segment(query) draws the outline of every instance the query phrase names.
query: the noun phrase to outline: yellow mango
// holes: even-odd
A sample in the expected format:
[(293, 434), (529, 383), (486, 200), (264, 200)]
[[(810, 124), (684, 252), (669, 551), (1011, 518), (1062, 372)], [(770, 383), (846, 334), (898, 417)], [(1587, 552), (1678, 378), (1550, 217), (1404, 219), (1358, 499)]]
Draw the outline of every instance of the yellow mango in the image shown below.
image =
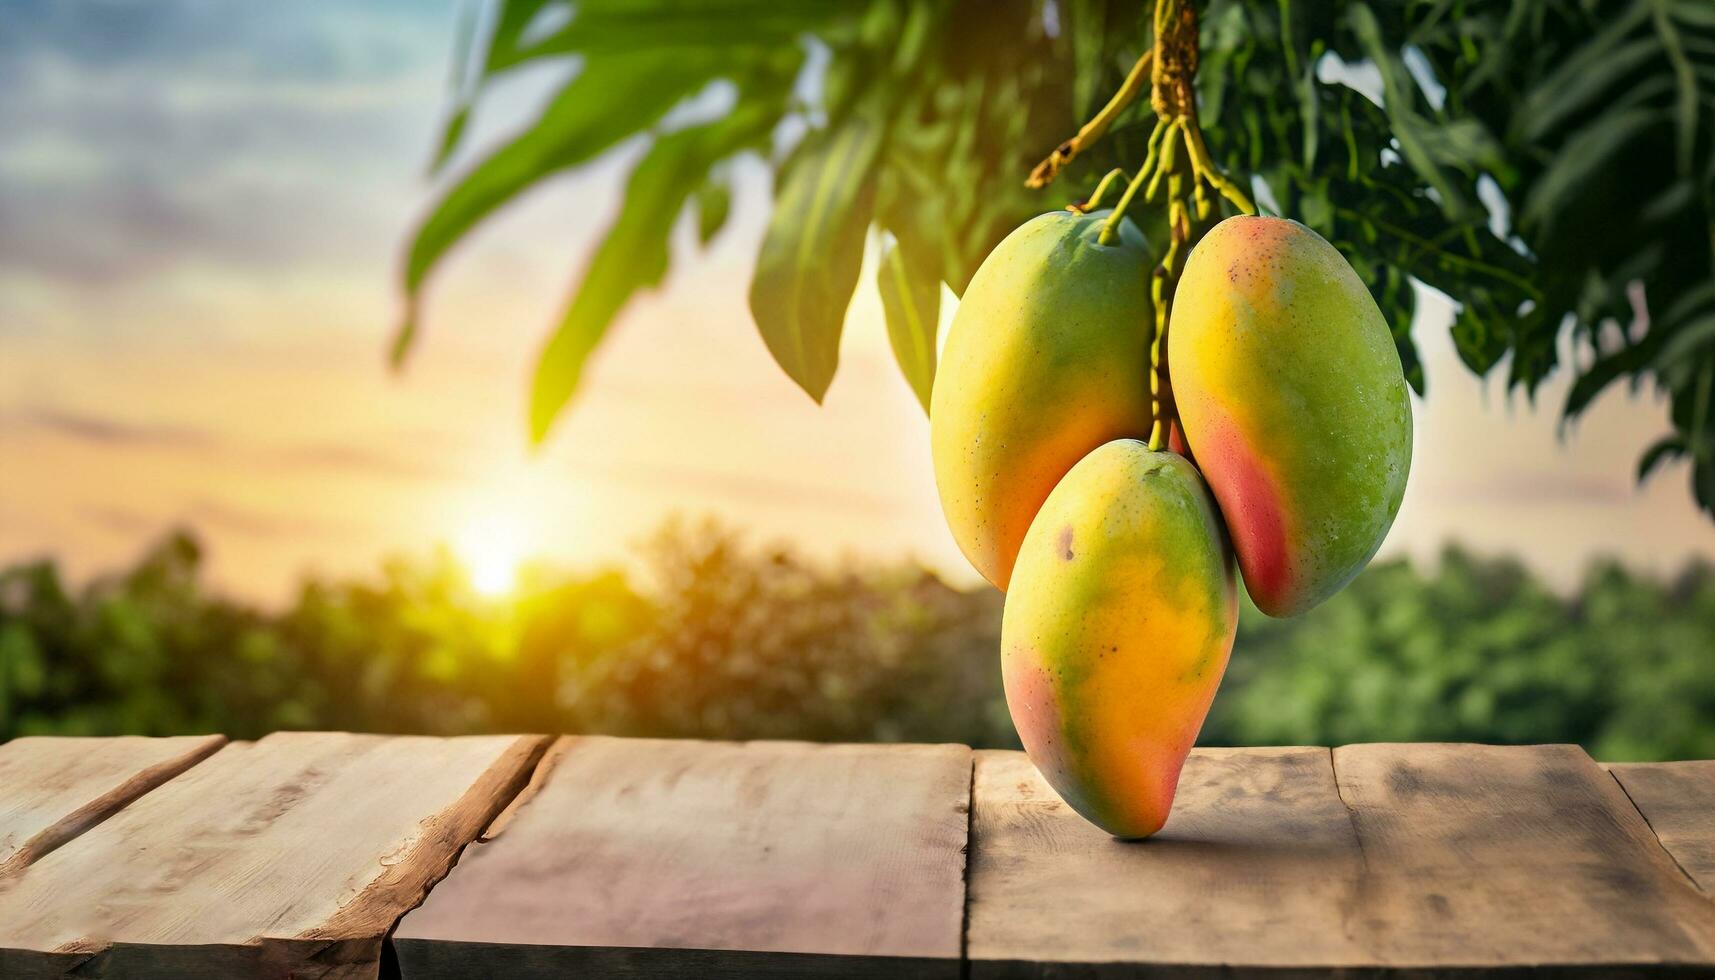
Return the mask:
[(1174, 395), (1188, 445), (1224, 514), (1246, 587), (1259, 609), (1275, 617), (1299, 614), (1336, 592), (1356, 575), (1377, 551), (1401, 506), (1412, 455), (1412, 417), (1401, 362), (1387, 324), (1366, 287), (1339, 251), (1309, 228), (1284, 218), (1231, 217), (1211, 230), (1193, 250), (1178, 284), (1167, 341)]
[(1002, 665), (1007, 704), (1026, 751), (1052, 787), (1080, 814), (1118, 838), (1150, 836), (1167, 820), (1180, 773), (1223, 675), (1237, 628), (1237, 596), (1232, 557), (1214, 501), (1196, 470), (1182, 457), (1129, 439), (1105, 443), (1076, 464), (1048, 496), (1023, 541), (1003, 608)]
[(1002, 590), (1007, 589), (1017, 552), (1037, 510), (1061, 477), (1092, 449), (1119, 437), (1147, 437), (1150, 428), (1149, 353), (1154, 321), (1149, 295), (1150, 257), (1141, 233), (1127, 220), (1113, 246), (1100, 245), (1097, 239), (1108, 212), (1085, 215), (1062, 211), (1038, 216), (1014, 231), (984, 260), (963, 296), (946, 341), (931, 395), (931, 442), (936, 481), (946, 519), (960, 549), (982, 575)]

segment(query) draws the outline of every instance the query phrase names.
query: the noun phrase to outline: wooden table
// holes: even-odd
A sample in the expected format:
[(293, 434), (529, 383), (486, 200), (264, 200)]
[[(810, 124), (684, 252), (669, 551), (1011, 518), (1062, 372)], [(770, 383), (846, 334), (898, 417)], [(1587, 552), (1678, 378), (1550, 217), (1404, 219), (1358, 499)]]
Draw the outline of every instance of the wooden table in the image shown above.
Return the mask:
[(436, 738), (283, 732), (250, 744), (218, 739), (22, 739), (0, 746), (0, 977), (646, 977), (1538, 977), (1715, 976), (1715, 762), (1601, 766), (1570, 746), (1359, 745), (1336, 748), (1205, 749), (1191, 755), (1169, 825), (1148, 843), (1116, 843), (1068, 811), (1020, 754), (946, 746), (862, 746), (525, 736)]

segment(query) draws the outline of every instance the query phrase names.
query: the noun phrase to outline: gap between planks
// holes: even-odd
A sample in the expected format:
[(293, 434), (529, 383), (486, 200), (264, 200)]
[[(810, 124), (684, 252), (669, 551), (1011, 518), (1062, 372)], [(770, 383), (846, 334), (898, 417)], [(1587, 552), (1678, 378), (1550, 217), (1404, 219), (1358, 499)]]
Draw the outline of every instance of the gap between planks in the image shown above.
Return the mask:
[(432, 891), (457, 867), (465, 852), (473, 844), (487, 842), (500, 833), (517, 809), (526, 804), (538, 791), (562, 754), (567, 741), (564, 737), (534, 736), (537, 741), (517, 774), (497, 791), (497, 802), (502, 801), (494, 814), (477, 834), (459, 846), (438, 873), (425, 882), (413, 901), (399, 911), (384, 933), (378, 980), (402, 980), (393, 943), (393, 935), (406, 915), (422, 905)]
[(983, 977), (1132, 977), (1162, 969), (1176, 976), (1280, 975), (1279, 971), (1340, 969), (1411, 976), (1534, 976), (1540, 970), (1596, 977), (1639, 974), (1707, 977), (1715, 959), (1715, 911), (1660, 852), (1661, 842), (1636, 807), (1580, 749), (1568, 746), (1507, 747), (1429, 744), (1287, 749), (1198, 749), (1189, 761), (1174, 816), (1155, 842), (1117, 845), (1065, 808), (1019, 753), (981, 753), (975, 797), (966, 948), (972, 975)]
[(1700, 891), (1704, 889), (1685, 865), (1661, 839), (1661, 834), (1647, 812), (1612, 768), (1604, 764), (1603, 767), (1645, 822), (1663, 852), (1685, 878), (1689, 882)]
[[(16, 874), (110, 818), (141, 797), (202, 762), (227, 744), (225, 736), (215, 734), (165, 737), (126, 736), (111, 738), (31, 736), (0, 744), (0, 750), (11, 748), (11, 759), (0, 758), (0, 773), (15, 778), (46, 779), (35, 786), (36, 799), (0, 799), (0, 880)], [(10, 855), (6, 854), (9, 833), (22, 833)], [(46, 765), (52, 773), (31, 772)], [(47, 821), (31, 828), (41, 818)]]
[[(68, 970), (113, 970), (115, 975), (224, 976), (312, 969), (315, 976), (375, 978), (385, 953), (384, 935), (398, 922), (400, 908), (421, 902), (428, 889), (522, 788), (549, 743), (545, 735), (447, 739), (304, 733), (233, 745), (159, 788), (39, 864), (0, 894), (1, 917), (0, 975), (59, 976)], [(203, 907), (182, 896), (198, 888), (228, 898)], [(230, 797), (234, 805), (197, 818), (200, 802)], [(292, 840), (325, 844), (292, 861)], [(181, 848), (171, 829), (180, 823), (197, 829)], [(342, 830), (371, 829), (368, 842), (347, 838)], [(67, 890), (87, 892), (92, 905), (85, 905)], [(224, 887), (233, 880), (246, 882), (236, 893)], [(381, 818), (369, 829), (364, 814)]]

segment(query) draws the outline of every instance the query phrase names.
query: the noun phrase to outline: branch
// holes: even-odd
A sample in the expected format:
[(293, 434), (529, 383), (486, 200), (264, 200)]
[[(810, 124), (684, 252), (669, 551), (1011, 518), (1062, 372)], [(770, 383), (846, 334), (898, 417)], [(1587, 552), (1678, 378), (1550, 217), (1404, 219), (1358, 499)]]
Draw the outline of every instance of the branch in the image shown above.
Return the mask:
[(1056, 178), (1060, 171), (1080, 153), (1104, 134), (1121, 112), (1134, 101), (1150, 77), (1150, 69), (1153, 53), (1152, 48), (1143, 54), (1130, 71), (1121, 87), (1099, 113), (1081, 128), (1075, 136), (1058, 147), (1032, 171), (1025, 183), (1027, 188), (1038, 189), (1046, 186)]

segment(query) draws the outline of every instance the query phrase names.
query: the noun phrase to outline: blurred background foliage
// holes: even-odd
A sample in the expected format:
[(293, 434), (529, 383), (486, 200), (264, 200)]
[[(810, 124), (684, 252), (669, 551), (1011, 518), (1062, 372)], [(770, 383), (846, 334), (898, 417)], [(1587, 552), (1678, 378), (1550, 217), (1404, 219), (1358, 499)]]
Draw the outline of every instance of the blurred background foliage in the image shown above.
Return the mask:
[[(505, 731), (591, 732), (690, 737), (965, 742), (979, 746), (1016, 746), (995, 669), (1001, 595), (990, 589), (960, 592), (908, 562), (884, 567), (811, 563), (787, 550), (756, 546), (718, 525), (672, 523), (644, 547), (637, 569), (570, 574), (534, 567), (508, 598), (482, 598), (452, 557), (390, 562), (375, 582), (308, 580), (288, 608), (269, 611), (224, 600), (200, 582), (201, 547), (188, 533), (170, 534), (129, 570), (71, 592), (51, 561), (0, 571), (0, 735), (222, 732), (245, 739), (283, 728), (450, 734)], [(1374, 739), (1579, 743), (1603, 760), (1715, 758), (1715, 567), (1694, 564), (1670, 582), (1640, 576), (1612, 563), (1593, 565), (1575, 594), (1557, 596), (1517, 562), (1447, 549), (1431, 573), (1401, 560), (1377, 563), (1342, 593), (1302, 618), (1277, 621), (1245, 608), (1237, 647), (1200, 744), (1337, 744)]]
[[(1104, 102), (1151, 39), (1149, 0), (488, 0), (474, 3), (455, 50), (452, 108), (435, 160), (444, 180), (409, 245), (402, 284), (407, 306), (394, 354), (412, 347), (427, 280), (448, 251), (493, 212), (548, 179), (642, 144), (618, 213), (549, 332), (532, 385), (530, 424), (539, 440), (574, 393), (585, 361), (631, 296), (663, 281), (674, 223), (691, 213), (704, 245), (728, 222), (732, 159), (760, 155), (775, 175), (775, 204), (751, 286), (750, 307), (761, 337), (784, 371), (819, 401), (836, 373), (843, 322), (872, 234), (890, 336), (904, 375), (927, 405), (940, 284), (959, 295), (985, 254), (1028, 216), (1085, 198), (1110, 167), (1139, 167), (1153, 112), (1142, 98), (1047, 190), (1025, 191), (1023, 177)], [(1426, 389), (1412, 332), (1416, 284), (1444, 292), (1457, 306), (1451, 335), (1466, 367), (1530, 395), (1556, 370), (1572, 378), (1562, 414), (1571, 421), (1613, 384), (1653, 385), (1670, 399), (1668, 432), (1638, 453), (1640, 479), (1665, 460), (1688, 459), (1694, 498), (1715, 515), (1715, 5), (1706, 0), (1208, 0), (1200, 3), (1199, 115), (1214, 159), (1251, 188), (1262, 208), (1306, 223), (1343, 250), (1386, 314), (1413, 386)], [(526, 66), (559, 65), (567, 78), (527, 126), (489, 146), (467, 146), (468, 122), (490, 85)], [(1163, 203), (1133, 208), (1156, 245), (1165, 246)]]

